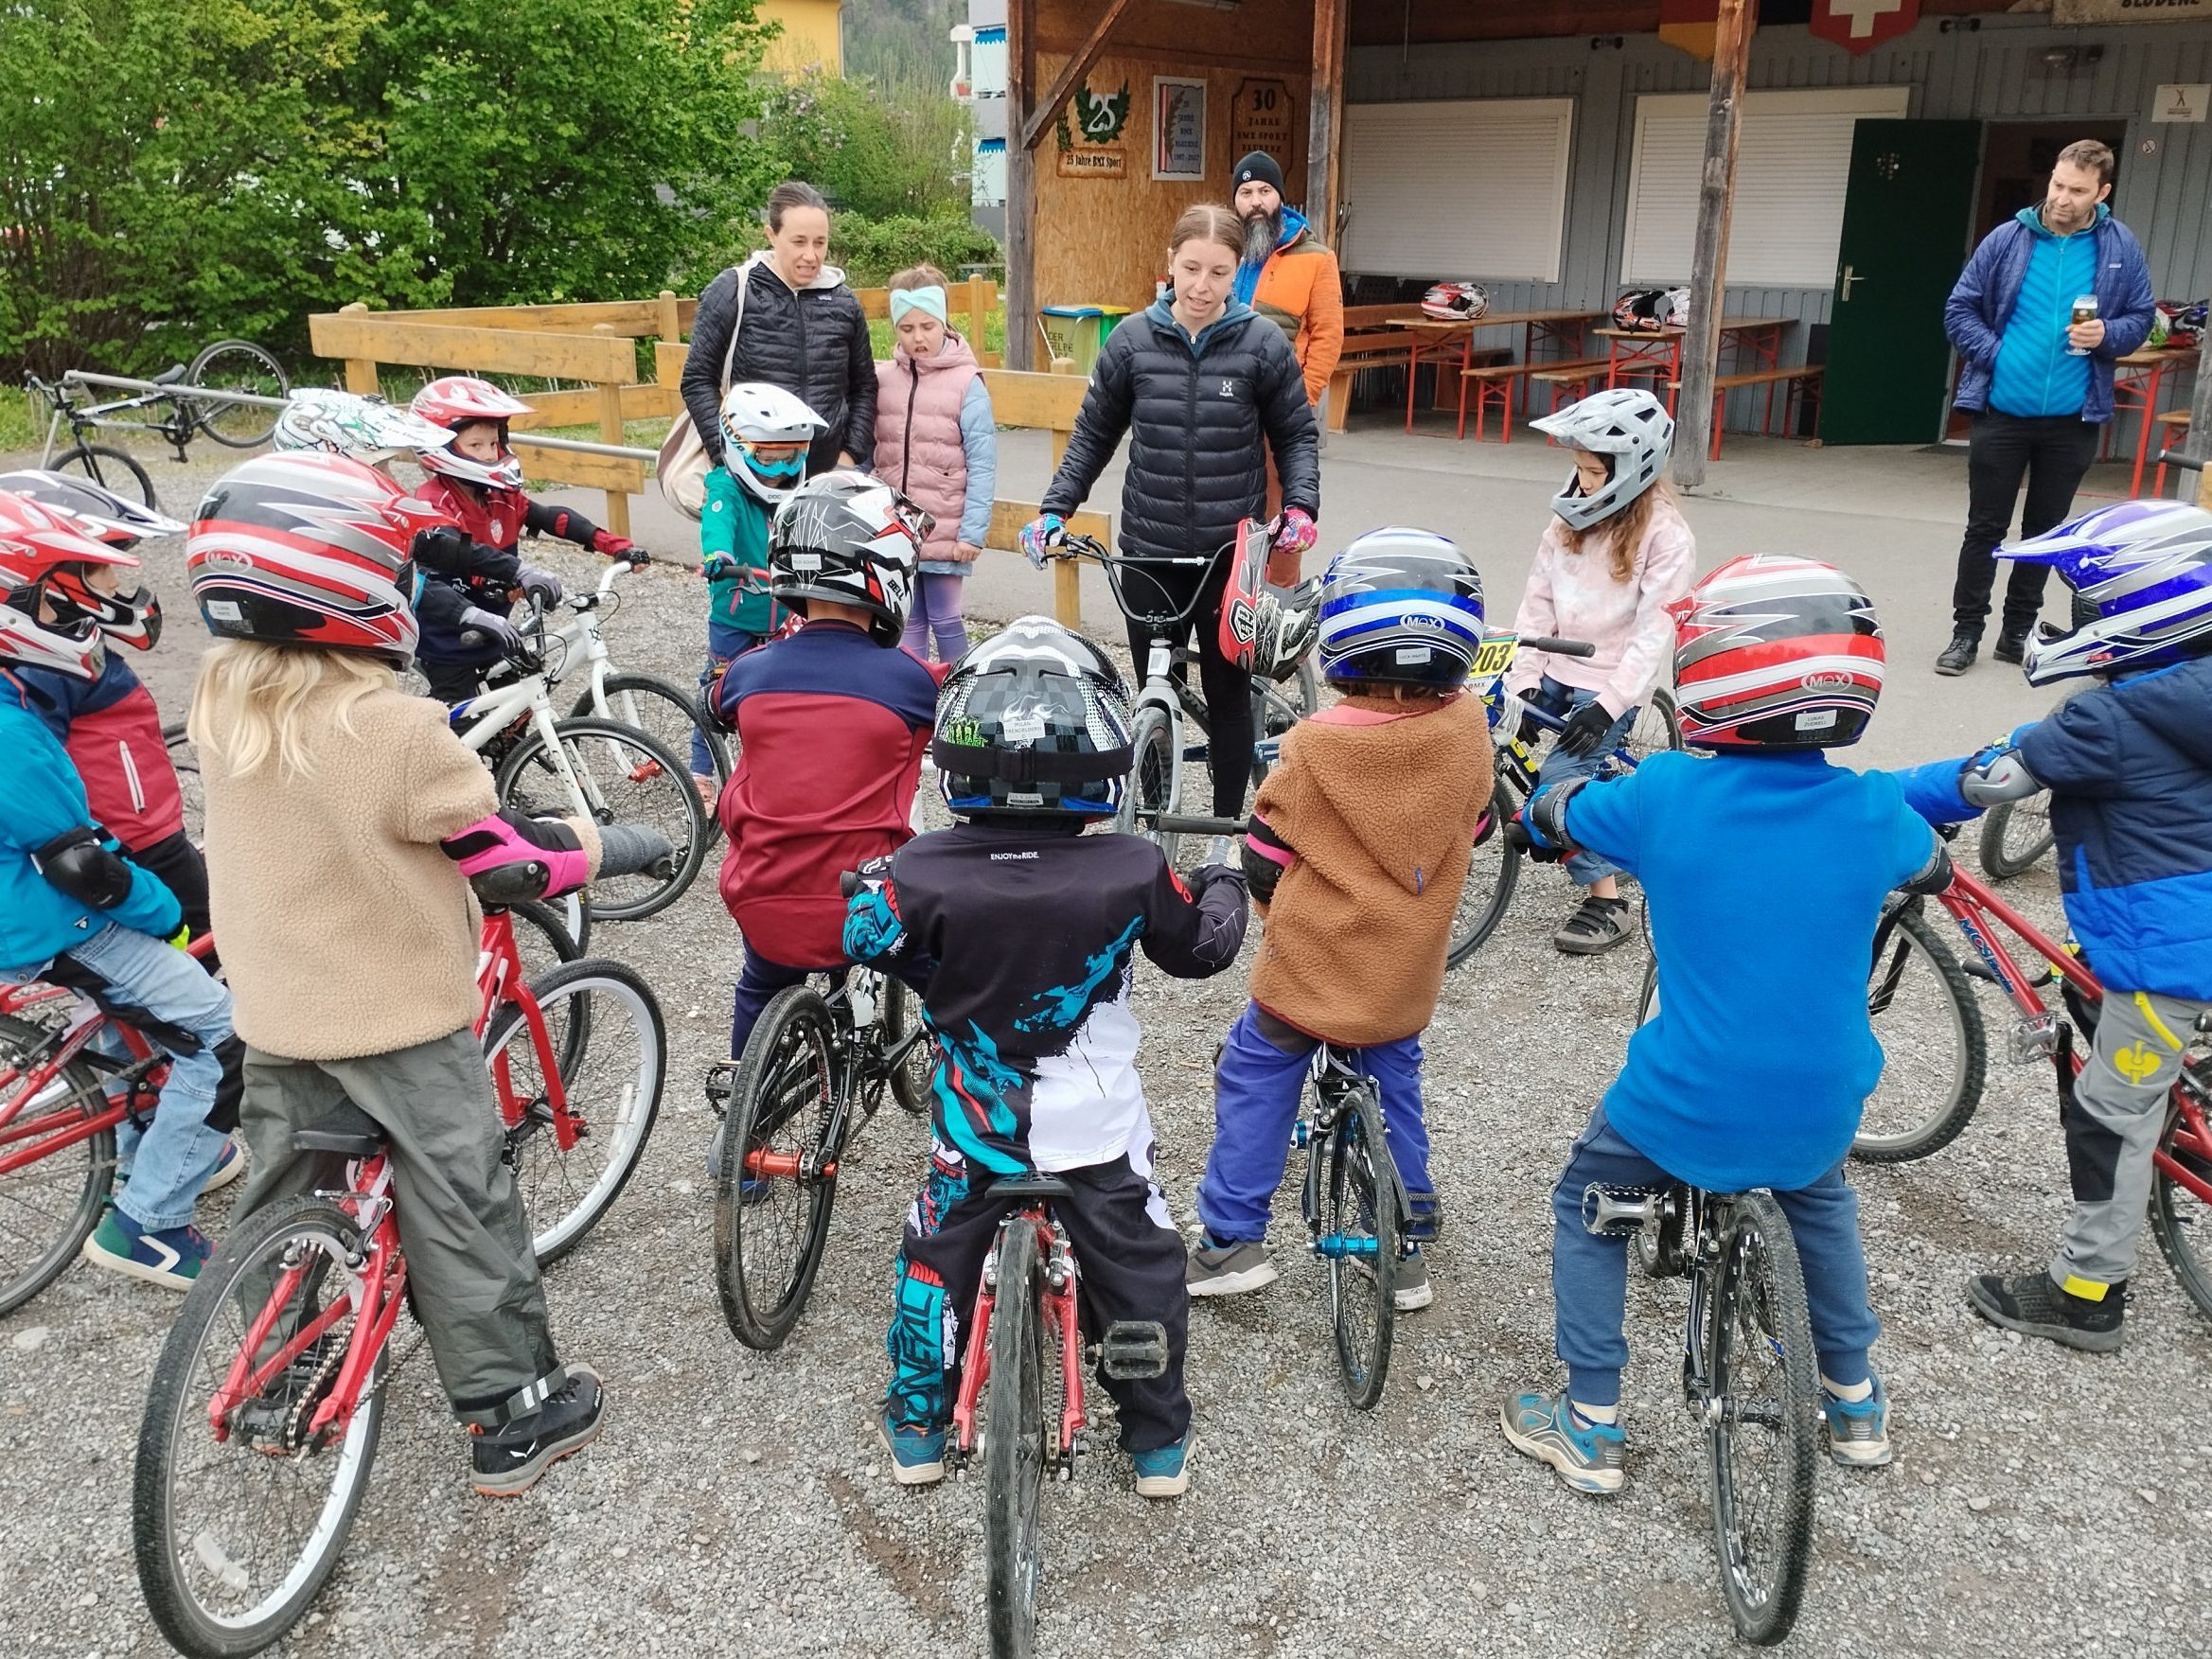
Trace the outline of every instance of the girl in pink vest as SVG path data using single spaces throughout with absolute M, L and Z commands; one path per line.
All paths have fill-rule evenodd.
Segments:
M 996 482 L 995 423 L 990 400 L 969 344 L 947 327 L 947 277 L 931 265 L 901 271 L 889 281 L 889 308 L 897 342 L 892 361 L 876 364 L 878 380 L 875 464 L 876 473 L 929 512 L 936 521 L 925 543 L 913 602 L 902 643 L 927 662 L 933 637 L 939 659 L 952 663 L 968 648 L 962 612 L 964 580 L 988 532 Z

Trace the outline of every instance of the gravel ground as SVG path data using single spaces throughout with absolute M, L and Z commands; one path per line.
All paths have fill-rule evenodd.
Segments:
M 1548 1192 L 1568 1142 L 1620 1061 L 1645 957 L 1640 943 L 1590 962 L 1559 957 L 1548 938 L 1569 902 L 1556 872 L 1535 871 L 1485 951 L 1451 979 L 1427 1040 L 1430 1121 L 1448 1233 L 1433 1250 L 1436 1307 L 1403 1320 L 1388 1396 L 1370 1416 L 1341 1403 L 1318 1268 L 1296 1250 L 1295 1199 L 1275 1236 L 1286 1275 L 1261 1297 L 1194 1310 L 1189 1370 L 1203 1447 L 1190 1496 L 1170 1507 L 1137 1500 L 1107 1422 L 1088 1432 L 1076 1479 L 1046 1495 L 1044 1653 L 1148 1647 L 1173 1653 L 1324 1654 L 1347 1647 L 1482 1656 L 1725 1652 L 1735 1647 L 1716 1586 L 1698 1433 L 1676 1401 L 1680 1285 L 1632 1285 L 1628 1492 L 1605 1506 L 1573 1495 L 1504 1446 L 1495 1423 L 1501 1394 L 1551 1380 Z M 399 1372 L 373 1484 L 342 1566 L 284 1652 L 412 1652 L 915 1654 L 982 1650 L 981 1479 L 914 1493 L 894 1488 L 868 1425 L 884 1372 L 881 1335 L 897 1227 L 926 1154 L 921 1125 L 887 1112 L 847 1160 L 826 1260 L 806 1319 L 781 1352 L 758 1356 L 730 1337 L 715 1301 L 700 1072 L 721 1050 L 738 945 L 707 879 L 667 914 L 595 936 L 656 985 L 671 1027 L 670 1085 L 641 1173 L 597 1233 L 547 1281 L 561 1349 L 607 1375 L 613 1412 L 603 1439 L 516 1503 L 474 1501 L 426 1358 Z M 1977 1120 L 1953 1147 L 1922 1165 L 1856 1171 L 1885 1337 L 1875 1353 L 1892 1397 L 1899 1462 L 1878 1475 L 1820 1470 L 1814 1576 L 1793 1645 L 1809 1655 L 2203 1652 L 2212 1434 L 2192 1409 L 2212 1361 L 2212 1326 L 2183 1298 L 2149 1240 L 2126 1352 L 2099 1360 L 1999 1335 L 1966 1311 L 1960 1290 L 1969 1272 L 2044 1259 L 2065 1197 L 2047 1070 L 1996 1064 Z M 174 1299 L 80 1267 L 0 1327 L 0 1652 L 80 1655 L 163 1651 L 141 1605 L 130 1552 L 129 1474 L 145 1389 Z M 1184 1217 L 1211 1137 L 1210 1051 L 1242 1002 L 1243 972 L 1193 986 L 1144 970 L 1137 992 L 1166 1183 Z M 618 661 L 682 679 L 694 671 L 699 591 L 690 577 L 657 570 L 635 578 L 609 637 Z M 181 711 L 197 629 L 155 549 L 173 621 L 150 676 L 166 708 Z M 2043 921 L 2058 909 L 2047 863 L 2012 888 Z M 180 507 L 217 468 L 156 468 Z

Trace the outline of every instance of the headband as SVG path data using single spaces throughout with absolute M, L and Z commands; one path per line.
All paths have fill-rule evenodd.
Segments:
M 947 291 L 942 286 L 929 285 L 914 289 L 893 291 L 889 296 L 889 314 L 894 326 L 911 310 L 920 309 L 944 324 L 949 320 Z

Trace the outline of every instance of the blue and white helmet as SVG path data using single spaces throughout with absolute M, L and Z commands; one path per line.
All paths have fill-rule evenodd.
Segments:
M 1993 556 L 2049 566 L 2072 591 L 2097 609 L 2097 620 L 2068 630 L 2043 624 L 2026 650 L 2023 667 L 2028 682 L 2039 685 L 2075 677 L 2127 668 L 2145 669 L 2173 662 L 2212 650 L 2212 513 L 2179 502 L 2130 501 L 2093 510 L 2039 537 L 1999 547 Z
M 1132 761 L 1129 702 L 1121 674 L 1098 645 L 1046 617 L 1021 617 L 960 658 L 942 690 L 931 750 L 946 803 L 957 814 L 985 813 L 1088 819 L 1115 814 Z
M 1451 690 L 1463 682 L 1472 666 L 1485 632 L 1483 592 L 1478 572 L 1449 538 L 1423 530 L 1393 527 L 1374 530 L 1352 542 L 1332 561 L 1322 579 L 1319 629 L 1319 662 L 1326 679 Z

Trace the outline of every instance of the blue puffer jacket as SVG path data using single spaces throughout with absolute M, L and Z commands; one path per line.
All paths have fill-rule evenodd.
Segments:
M 1945 331 L 1961 355 L 1962 368 L 1955 406 L 1976 412 L 1986 408 L 2003 335 L 2017 307 L 2039 233 L 2031 224 L 2036 210 L 2028 209 L 1994 229 L 1973 253 L 1945 307 Z M 2154 311 L 2154 293 L 2142 250 L 2132 234 L 2101 205 L 2092 235 L 2097 251 L 2094 285 L 2106 337 L 2089 357 L 2089 386 L 2080 417 L 2097 425 L 2112 419 L 2114 362 L 2139 348 L 2148 337 Z

